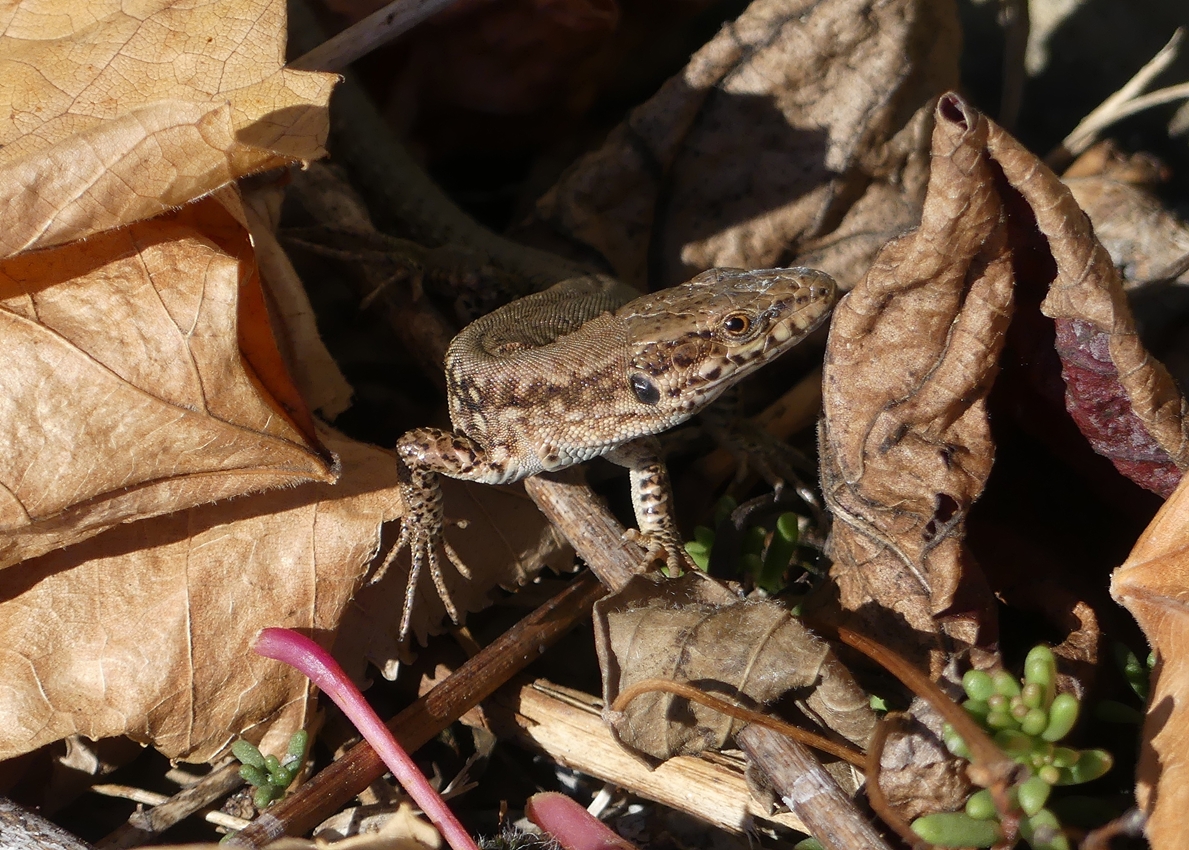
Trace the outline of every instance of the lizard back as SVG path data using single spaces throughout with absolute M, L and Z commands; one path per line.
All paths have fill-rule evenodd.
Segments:
M 445 366 L 453 428 L 483 447 L 496 480 L 509 481 L 591 459 L 641 436 L 659 433 L 688 419 L 740 378 L 800 340 L 828 315 L 836 287 L 827 274 L 806 269 L 744 270 L 722 269 L 709 271 L 680 286 L 643 296 L 607 277 L 593 276 L 571 280 L 511 303 L 465 327 L 448 348 Z

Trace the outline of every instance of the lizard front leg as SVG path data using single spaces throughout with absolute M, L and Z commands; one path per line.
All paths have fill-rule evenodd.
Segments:
M 437 474 L 469 480 L 483 480 L 490 471 L 483 448 L 466 436 L 435 428 L 420 428 L 408 432 L 399 439 L 396 448 L 400 458 L 399 481 L 405 508 L 400 535 L 380 574 L 406 545 L 410 551 L 410 570 L 406 586 L 399 636 L 402 641 L 408 633 L 417 583 L 423 569 L 428 568 L 439 596 L 452 620 L 457 624 L 459 616 L 444 580 L 438 554 L 439 546 L 462 576 L 469 579 L 471 573 L 443 535 L 443 498 Z
M 673 493 L 667 468 L 662 458 L 659 441 L 653 436 L 639 438 L 615 448 L 605 455 L 608 460 L 629 470 L 633 506 L 641 538 L 650 559 L 657 558 L 663 554 L 666 566 L 671 575 L 679 575 L 689 563 L 676 525 Z

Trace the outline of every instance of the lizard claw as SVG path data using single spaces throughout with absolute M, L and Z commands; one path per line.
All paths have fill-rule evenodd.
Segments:
M 678 538 L 654 533 L 645 533 L 635 529 L 627 529 L 624 534 L 624 538 L 643 547 L 646 553 L 644 563 L 649 564 L 662 561 L 668 577 L 677 577 L 696 567 Z

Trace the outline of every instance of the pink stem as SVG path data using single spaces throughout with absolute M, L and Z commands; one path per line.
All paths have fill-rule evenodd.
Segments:
M 300 671 L 335 702 L 373 748 L 403 788 L 437 828 L 453 850 L 478 850 L 476 843 L 441 797 L 432 787 L 408 755 L 330 654 L 307 637 L 288 629 L 266 627 L 257 636 L 253 648 L 257 654 L 283 662 Z
M 637 850 L 636 846 L 596 818 L 577 802 L 562 794 L 554 792 L 543 792 L 534 795 L 527 801 L 525 809 L 527 817 L 545 832 L 553 836 L 565 850 Z

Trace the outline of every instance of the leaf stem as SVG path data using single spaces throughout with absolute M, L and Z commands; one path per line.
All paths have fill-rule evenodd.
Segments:
M 478 850 L 476 843 L 408 755 L 330 654 L 307 637 L 288 629 L 267 627 L 259 633 L 253 647 L 257 654 L 283 662 L 303 673 L 338 705 L 380 757 L 404 789 L 438 829 L 453 850 Z

